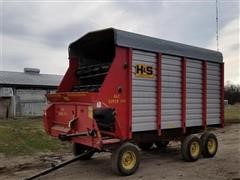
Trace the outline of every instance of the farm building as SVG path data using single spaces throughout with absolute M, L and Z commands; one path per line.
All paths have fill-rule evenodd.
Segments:
M 59 75 L 45 74 L 40 74 L 40 69 L 30 68 L 24 68 L 24 72 L 20 72 L 0 71 L 0 118 L 17 117 L 31 116 L 29 117 L 37 116 L 41 116 L 47 100 L 46 101 L 45 95 L 54 91 L 55 91 L 63 76 Z

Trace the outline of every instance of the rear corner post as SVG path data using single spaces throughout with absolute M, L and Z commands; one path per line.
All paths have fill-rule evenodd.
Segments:
M 182 106 L 181 121 L 181 122 L 183 133 L 186 133 L 186 59 L 184 56 L 182 59 L 182 104 L 181 102 Z
M 207 122 L 206 123 L 207 117 L 207 62 L 205 61 L 203 61 L 202 66 L 202 125 L 204 128 L 205 130 L 206 126 Z
M 156 80 L 157 82 L 157 99 L 156 103 L 157 109 L 157 121 L 156 119 L 158 135 L 160 136 L 161 134 L 161 93 L 162 95 L 161 91 L 162 87 L 161 88 L 162 77 L 161 79 L 162 75 L 161 71 L 162 67 L 161 66 L 162 62 L 161 64 L 162 55 L 163 54 L 159 53 L 157 55 L 157 74 L 156 72 L 157 76 Z
M 224 127 L 224 63 L 222 63 L 220 68 L 221 72 L 220 87 L 221 85 L 220 90 L 221 93 L 220 94 L 220 104 L 221 110 L 220 117 L 221 123 L 221 127 Z

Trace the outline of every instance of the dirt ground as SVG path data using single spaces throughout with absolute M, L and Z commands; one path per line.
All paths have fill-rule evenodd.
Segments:
M 218 129 L 215 131 L 219 141 L 219 148 L 215 157 L 211 159 L 200 158 L 197 162 L 184 162 L 181 157 L 180 152 L 180 144 L 175 142 L 171 142 L 169 147 L 165 150 L 161 150 L 153 149 L 147 152 L 141 152 L 141 163 L 139 169 L 134 175 L 126 177 L 121 177 L 116 175 L 111 171 L 110 154 L 104 153 L 94 155 L 93 159 L 86 161 L 77 161 L 63 168 L 41 177 L 40 180 L 46 180 L 85 179 L 93 180 L 98 179 L 112 179 L 141 180 L 169 179 L 170 180 L 176 179 L 181 180 L 191 179 L 192 180 L 208 179 L 215 180 L 240 180 L 240 123 L 228 125 L 223 129 Z M 51 163 L 59 163 L 67 159 L 71 158 L 72 154 L 68 153 L 63 154 L 47 154 L 49 155 L 44 154 L 30 157 L 20 157 L 12 158 L 0 157 L 0 179 L 23 179 L 32 175 L 50 166 Z

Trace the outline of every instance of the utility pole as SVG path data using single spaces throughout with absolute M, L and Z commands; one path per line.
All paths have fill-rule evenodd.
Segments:
M 216 39 L 217 51 L 219 51 L 219 31 L 218 18 L 218 0 L 216 0 Z

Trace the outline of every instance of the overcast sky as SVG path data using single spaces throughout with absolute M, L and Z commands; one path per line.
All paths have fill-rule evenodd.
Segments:
M 195 1 L 188 0 L 162 1 L 134 1 L 122 3 L 119 1 L 90 1 L 92 2 L 74 1 L 67 2 L 59 1 L 5 1 L 0 0 L 1 26 L 0 30 L 1 34 L 0 38 L 1 44 L 0 70 L 15 71 L 23 71 L 23 67 L 32 67 L 41 69 L 41 73 L 58 74 L 64 74 L 68 65 L 68 47 L 69 43 L 79 38 L 87 32 L 104 28 L 112 27 L 156 37 L 159 38 L 211 49 L 216 50 L 216 17 L 215 0 Z M 223 0 L 219 0 L 219 47 L 224 56 L 225 68 L 225 82 L 229 80 L 234 83 L 240 84 L 240 74 L 239 17 L 239 1 Z

